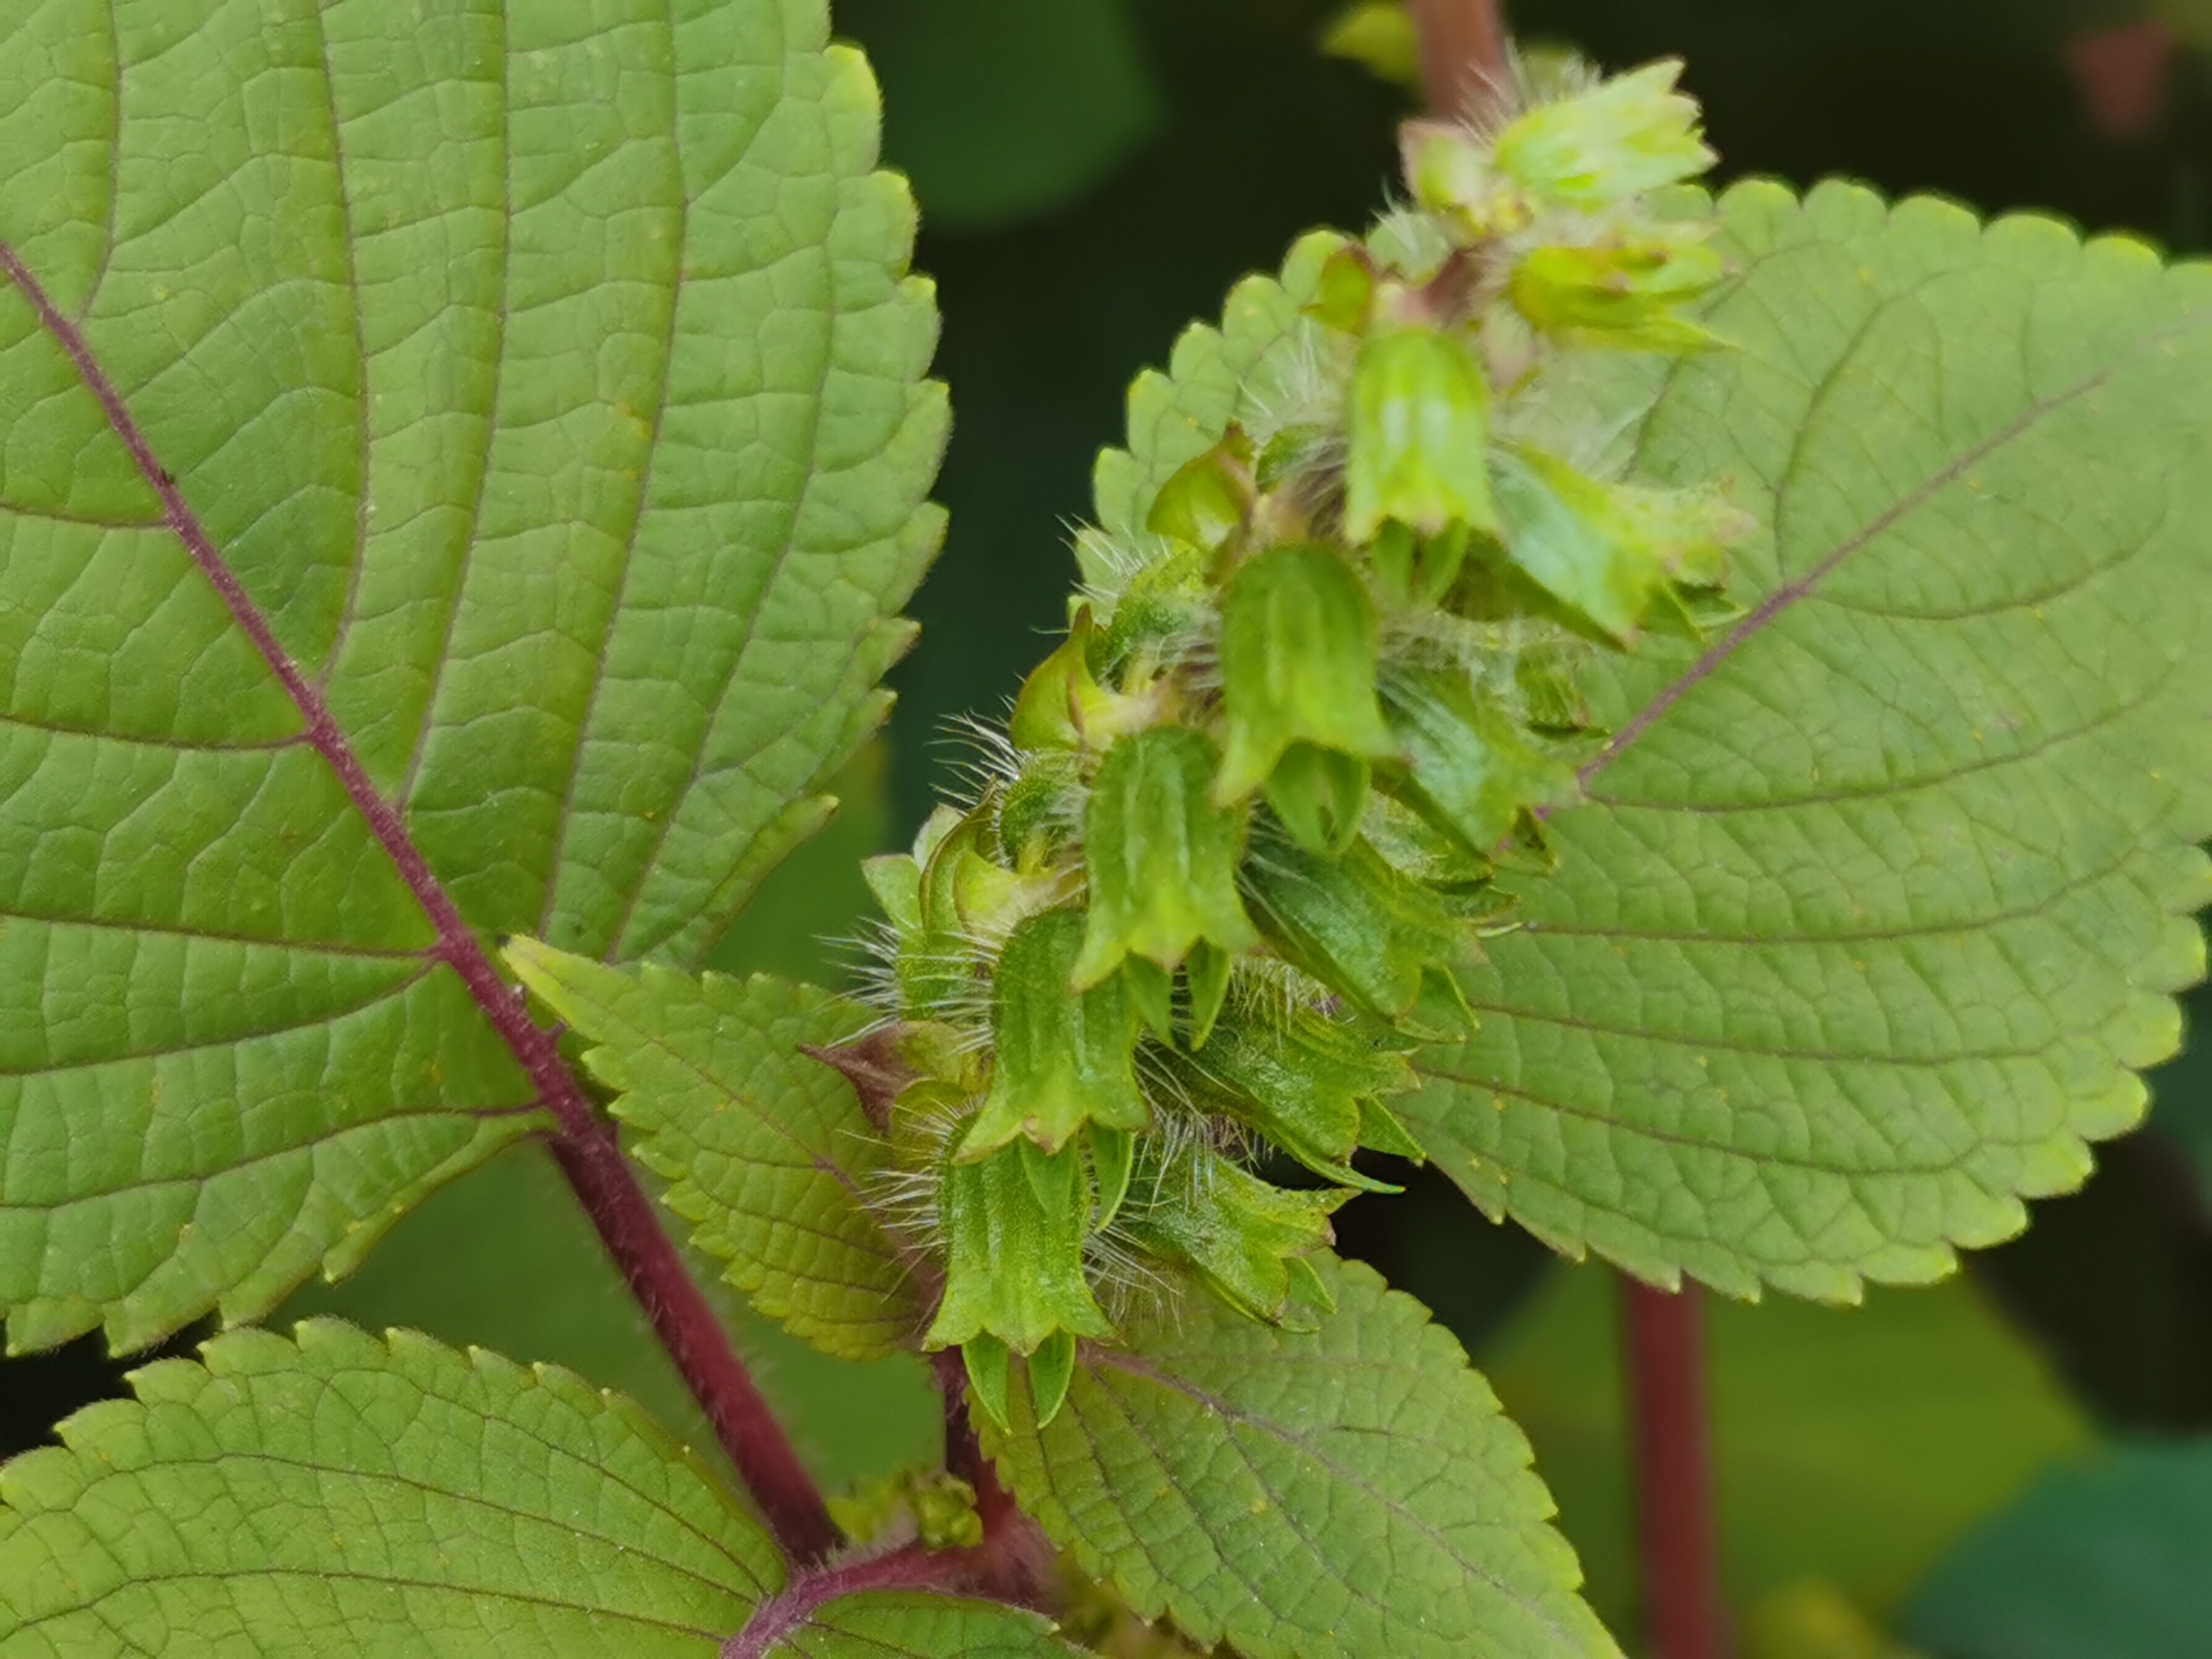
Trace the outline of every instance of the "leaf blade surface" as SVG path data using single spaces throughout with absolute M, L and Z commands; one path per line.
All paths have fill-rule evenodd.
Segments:
M 1316 1334 L 1265 1328 L 1198 1293 L 1170 1316 L 1125 1324 L 1126 1351 L 1085 1352 L 1059 1417 L 1038 1431 L 1024 1389 L 1010 1389 L 1011 1432 L 983 1427 L 987 1446 L 1024 1509 L 1092 1575 L 1109 1581 L 1140 1616 L 1167 1614 L 1200 1647 L 1224 1639 L 1249 1656 L 1445 1655 L 1486 1650 L 1529 1655 L 1613 1655 L 1618 1650 L 1574 1591 L 1580 1577 L 1571 1551 L 1547 1523 L 1552 1502 L 1528 1466 L 1528 1445 L 1448 1334 L 1364 1267 L 1324 1261 L 1320 1270 L 1338 1303 Z
M 550 1367 L 531 1371 L 479 1351 L 466 1355 L 404 1332 L 381 1341 L 333 1321 L 305 1322 L 290 1342 L 260 1331 L 234 1333 L 207 1345 L 202 1363 L 163 1360 L 133 1375 L 136 1400 L 96 1404 L 64 1425 L 64 1446 L 27 1454 L 0 1473 L 0 1653 L 12 1659 L 175 1653 L 179 1638 L 337 1656 L 396 1653 L 711 1656 L 760 1601 L 781 1587 L 784 1566 L 766 1534 L 716 1481 L 629 1404 Z
M 1981 227 L 1956 209 L 1826 185 L 1803 203 L 1757 185 L 1723 198 L 1727 236 L 1744 275 L 1711 313 L 1730 345 L 1676 370 L 1635 439 L 1640 477 L 1728 477 L 1770 532 L 1745 550 L 1731 586 L 1751 615 L 1701 653 L 1651 640 L 1592 678 L 1614 744 L 1585 775 L 1592 801 L 1553 818 L 1561 869 L 1522 892 L 1522 932 L 1496 940 L 1465 981 L 1482 1027 L 1464 1047 L 1426 1053 L 1407 1124 L 1480 1206 L 1515 1218 L 1571 1255 L 1591 1249 L 1662 1284 L 1686 1272 L 1738 1296 L 1761 1286 L 1850 1300 L 1865 1279 L 1920 1282 L 2024 1224 L 2023 1200 L 2078 1185 L 2091 1141 L 2133 1127 L 2144 1097 L 2133 1072 L 2170 1052 L 2179 1030 L 2170 996 L 2203 971 L 2191 912 L 2206 897 L 2203 655 L 2201 396 L 2212 352 L 2205 274 L 2024 218 Z
M 594 1043 L 584 1063 L 617 1097 L 611 1110 L 636 1133 L 629 1152 L 670 1185 L 665 1201 L 694 1225 L 693 1243 L 727 1265 L 726 1275 L 759 1310 L 830 1353 L 870 1358 L 910 1348 L 923 1311 L 903 1258 L 875 1210 L 889 1153 L 845 1079 L 799 1048 L 837 1047 L 872 1023 L 867 1011 L 842 999 L 763 975 L 741 981 L 711 973 L 696 978 L 653 966 L 620 971 L 523 939 L 508 945 L 505 957 L 536 997 Z
M 442 0 L 416 15 L 362 0 L 196 8 L 12 7 L 0 25 L 0 1312 L 19 1351 L 104 1325 L 115 1346 L 137 1347 L 210 1309 L 250 1319 L 316 1267 L 341 1273 L 422 1194 L 543 1126 L 550 1054 L 488 965 L 483 933 L 544 928 L 595 952 L 700 954 L 786 850 L 827 815 L 826 781 L 883 714 L 875 680 L 911 632 L 894 615 L 934 546 L 939 517 L 921 502 L 943 435 L 942 391 L 920 380 L 935 333 L 928 285 L 905 274 L 913 219 L 902 185 L 874 172 L 875 93 L 857 54 L 829 46 L 822 0 L 744 0 L 672 15 L 634 0 Z

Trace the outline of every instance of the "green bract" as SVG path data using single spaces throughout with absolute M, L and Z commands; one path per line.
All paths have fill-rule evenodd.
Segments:
M 1521 261 L 1513 274 L 1510 293 L 1514 306 L 1535 326 L 1582 343 L 1625 349 L 1674 351 L 1698 349 L 1715 342 L 1708 330 L 1676 314 L 1674 307 L 1703 296 L 1722 281 L 1725 273 L 1718 256 L 1700 241 L 1678 234 L 1631 242 L 1614 241 L 1586 246 L 1537 247 Z
M 1057 1152 L 1087 1122 L 1129 1132 L 1145 1128 L 1151 1115 L 1133 1071 L 1140 1009 L 1127 980 L 1112 976 L 1080 992 L 1073 988 L 1087 928 L 1084 914 L 1060 909 L 1030 919 L 1015 929 L 996 965 L 992 1015 L 993 1068 L 982 1109 L 961 1144 L 959 1158 L 972 1160 L 1021 1136 L 1048 1152 Z
M 1107 755 L 1092 787 L 1085 822 L 1085 864 L 1091 888 L 1085 942 L 1072 974 L 1076 988 L 1096 986 L 1133 953 L 1164 969 L 1175 969 L 1200 940 L 1230 956 L 1248 951 L 1259 942 L 1236 890 L 1236 871 L 1244 849 L 1244 813 L 1214 805 L 1208 793 L 1218 763 L 1214 746 L 1201 732 L 1162 728 L 1126 738 Z
M 1112 1329 L 1085 1282 L 1082 1253 L 1091 1206 L 1082 1158 L 1074 1146 L 1048 1155 L 1025 1141 L 1009 1145 L 976 1162 L 954 1162 L 946 1165 L 939 1202 L 946 1262 L 946 1289 L 925 1342 L 931 1349 L 958 1345 L 986 1334 L 1018 1353 L 1031 1353 L 1059 1330 L 1091 1337 L 1107 1337 Z
M 1431 536 L 1457 525 L 1486 532 L 1496 528 L 1486 465 L 1492 392 L 1465 342 L 1441 330 L 1418 326 L 1386 329 L 1368 340 L 1361 351 L 1348 392 L 1344 529 L 1353 542 L 1367 542 L 1390 520 Z
M 1374 609 L 1343 557 L 1324 547 L 1298 544 L 1265 553 L 1237 569 L 1224 598 L 1219 654 L 1227 744 L 1212 793 L 1224 804 L 1240 801 L 1272 779 L 1286 752 L 1300 744 L 1359 761 L 1387 758 L 1395 753 L 1376 699 L 1376 645 Z
M 1495 142 L 1496 167 L 1537 199 L 1580 209 L 1600 209 L 1704 173 L 1717 158 L 1700 139 L 1698 110 L 1693 100 L 1674 90 L 1681 66 L 1679 60 L 1666 60 L 1599 83 L 1581 93 L 1538 106 L 1508 125 Z

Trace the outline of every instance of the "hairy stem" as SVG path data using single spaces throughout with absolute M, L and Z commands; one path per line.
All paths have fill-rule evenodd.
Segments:
M 305 738 L 329 766 L 435 930 L 429 955 L 455 972 L 534 1085 L 538 1101 L 556 1119 L 555 1155 L 585 1209 L 787 1551 L 801 1561 L 820 1558 L 841 1541 L 824 1504 L 696 1284 L 607 1126 L 560 1056 L 555 1036 L 532 1020 L 520 996 L 505 981 L 410 836 L 396 807 L 379 793 L 325 700 L 286 652 L 268 620 L 228 565 L 76 325 L 64 315 L 10 246 L 0 241 L 0 277 L 14 283 L 79 374 L 161 507 L 165 521 L 300 712 Z
M 842 1541 L 826 1504 L 681 1257 L 619 1148 L 611 1129 L 593 1121 L 573 1133 L 566 1126 L 552 1144 L 554 1156 L 652 1325 L 784 1549 L 799 1561 L 819 1560 Z
M 1510 76 L 1510 62 L 1501 0 L 1410 0 L 1419 34 L 1425 96 L 1431 114 L 1444 118 L 1480 118 L 1493 103 Z
M 913 1544 L 873 1557 L 801 1575 L 780 1594 L 760 1604 L 744 1629 L 722 1644 L 720 1659 L 762 1659 L 828 1602 L 866 1591 L 943 1589 L 948 1586 L 947 1559 Z
M 1671 1294 L 1621 1276 L 1629 1389 L 1631 1440 L 1649 1650 L 1652 1659 L 1726 1659 L 1731 1645 L 1721 1589 L 1700 1294 L 1693 1284 Z

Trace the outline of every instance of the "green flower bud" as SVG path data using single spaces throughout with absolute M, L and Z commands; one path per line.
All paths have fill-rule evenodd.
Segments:
M 1210 551 L 1218 548 L 1243 526 L 1257 498 L 1252 471 L 1254 452 L 1251 441 L 1241 430 L 1232 426 L 1219 444 L 1180 467 L 1160 488 L 1147 516 L 1146 530 Z
M 1158 1255 L 1190 1266 L 1229 1305 L 1255 1318 L 1281 1323 L 1289 1310 L 1293 1285 L 1292 1261 L 1334 1240 L 1328 1215 L 1352 1194 L 1347 1191 L 1294 1192 L 1273 1187 L 1206 1146 L 1189 1146 L 1146 1182 L 1149 1202 L 1131 1209 L 1121 1227 L 1133 1242 Z
M 1052 861 L 1080 825 L 1079 757 L 1066 750 L 1042 749 L 1026 755 L 1021 775 L 1008 786 L 998 802 L 997 829 L 1000 850 L 1018 872 L 1033 874 Z
M 1119 975 L 1079 994 L 1071 993 L 1070 981 L 1086 927 L 1083 913 L 1063 908 L 1026 919 L 1013 930 L 999 959 L 994 987 L 994 1068 L 982 1109 L 961 1143 L 957 1156 L 963 1163 L 981 1159 L 1019 1137 L 1055 1153 L 1088 1121 L 1134 1132 L 1146 1127 L 1151 1115 L 1133 1069 L 1140 1012 Z
M 1091 613 L 1087 606 L 1078 611 L 1066 640 L 1033 671 L 1023 685 L 1009 722 L 1008 736 L 1018 750 L 1079 749 L 1085 744 L 1087 732 L 1110 723 L 1113 698 L 1097 684 L 1088 665 L 1093 634 Z
M 1357 0 L 1332 21 L 1321 40 L 1321 49 L 1328 55 L 1361 64 L 1379 77 L 1401 86 L 1417 88 L 1419 83 L 1419 41 L 1412 18 L 1400 0 Z
M 1364 1103 L 1371 1097 L 1411 1090 L 1415 1081 L 1403 1054 L 1376 1048 L 1350 1028 L 1300 1009 L 1284 1024 L 1242 1018 L 1224 1025 L 1202 1055 L 1170 1054 L 1164 1060 L 1195 1098 L 1215 1106 L 1254 1129 L 1310 1170 L 1345 1186 L 1378 1191 L 1399 1190 L 1352 1170 L 1349 1161 L 1362 1141 Z
M 1211 555 L 1189 544 L 1164 542 L 1158 544 L 1168 551 L 1116 581 L 1121 590 L 1106 627 L 1106 640 L 1100 660 L 1109 663 L 1170 654 L 1202 625 L 1212 604 Z
M 1701 587 L 1717 585 L 1723 574 L 1726 546 L 1747 533 L 1755 523 L 1713 489 L 1674 491 L 1598 483 L 1547 454 L 1518 447 L 1499 452 L 1495 474 L 1498 503 L 1507 525 L 1505 544 L 1510 561 L 1575 615 L 1620 643 L 1632 641 L 1662 583 L 1677 579 Z
M 909 1474 L 907 1477 L 909 1504 L 918 1537 L 926 1548 L 938 1551 L 975 1547 L 983 1541 L 984 1530 L 977 1508 L 976 1492 L 969 1483 L 941 1471 L 930 1474 Z
M 1032 1354 L 1057 1331 L 1103 1339 L 1112 1331 L 1083 1273 L 1083 1246 L 1091 1204 L 1079 1153 L 1073 1147 L 1050 1157 L 1022 1142 L 975 1163 L 946 1163 L 938 1202 L 945 1249 L 945 1292 L 923 1344 L 930 1351 L 993 1337 L 1015 1353 Z
M 1597 209 L 1703 173 L 1717 158 L 1700 140 L 1698 107 L 1693 100 L 1674 90 L 1682 64 L 1668 58 L 1611 79 L 1578 94 L 1536 106 L 1514 121 L 1498 137 L 1493 153 L 1496 166 L 1519 185 L 1540 198 L 1571 208 Z
M 1237 803 L 1270 779 L 1292 744 L 1302 743 L 1360 760 L 1390 757 L 1395 753 L 1376 696 L 1376 648 L 1375 617 L 1364 588 L 1344 559 L 1327 548 L 1308 544 L 1274 549 L 1245 563 L 1232 577 L 1224 600 L 1219 650 L 1226 735 L 1225 754 L 1212 789 L 1213 799 L 1224 806 Z M 1285 787 L 1307 790 L 1334 781 L 1304 772 Z M 1328 806 L 1317 802 L 1311 814 L 1285 813 L 1319 820 Z
M 1364 839 L 1355 842 L 1342 858 L 1332 860 L 1308 853 L 1285 838 L 1271 836 L 1256 843 L 1244 867 L 1244 884 L 1262 930 L 1286 959 L 1373 1018 L 1401 1024 L 1414 1035 L 1452 1036 L 1465 1027 L 1464 1014 L 1434 1030 L 1437 1007 L 1448 1007 L 1458 994 L 1449 970 L 1473 948 L 1468 928 L 1436 893 L 1392 869 Z
M 1168 970 L 1180 964 L 1194 945 L 1203 939 L 1233 955 L 1255 948 L 1259 941 L 1236 890 L 1236 871 L 1245 845 L 1244 812 L 1214 805 L 1207 792 L 1218 762 L 1214 744 L 1200 732 L 1178 728 L 1160 728 L 1125 738 L 1110 749 L 1093 782 L 1085 815 L 1085 848 L 1091 890 L 1085 943 L 1072 978 L 1077 990 L 1097 986 L 1133 953 Z
M 1686 353 L 1705 349 L 1716 342 L 1708 330 L 1674 313 L 1675 307 L 1705 295 L 1727 274 L 1720 258 L 1702 243 L 1681 236 L 1656 235 L 1590 246 L 1548 246 L 1534 249 L 1515 267 L 1509 292 L 1515 306 L 1534 326 L 1580 345 Z
M 1455 523 L 1489 532 L 1497 528 L 1488 477 L 1489 390 L 1483 374 L 1462 341 L 1436 329 L 1415 326 L 1376 334 L 1362 347 L 1347 400 L 1345 534 L 1355 544 L 1370 541 L 1386 520 L 1395 520 L 1425 535 L 1437 535 Z
M 1417 119 L 1401 127 L 1401 153 L 1405 181 L 1414 200 L 1424 210 L 1443 216 L 1470 240 L 1507 234 L 1524 228 L 1534 216 L 1531 206 L 1516 184 L 1495 165 L 1488 143 L 1464 125 Z
M 1410 763 L 1404 775 L 1392 782 L 1392 791 L 1477 858 L 1490 858 L 1532 809 L 1571 801 L 1576 793 L 1576 770 L 1568 762 L 1544 754 L 1496 701 L 1478 695 L 1463 671 L 1399 670 L 1388 677 L 1383 688 L 1387 718 Z

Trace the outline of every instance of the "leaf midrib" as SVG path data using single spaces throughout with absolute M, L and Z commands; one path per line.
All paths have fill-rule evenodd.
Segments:
M 301 715 L 305 739 L 332 769 L 346 795 L 431 924 L 437 942 L 426 955 L 454 969 L 494 1030 L 530 1079 L 540 1104 L 555 1110 L 567 1125 L 588 1126 L 593 1121 L 590 1104 L 559 1057 L 553 1038 L 531 1018 L 520 1000 L 507 989 L 482 945 L 407 833 L 396 809 L 379 794 L 327 704 L 276 639 L 272 626 L 228 565 L 97 360 L 82 331 L 63 313 L 9 244 L 0 240 L 0 274 L 15 284 L 99 405 L 142 478 L 162 504 L 162 519 Z

